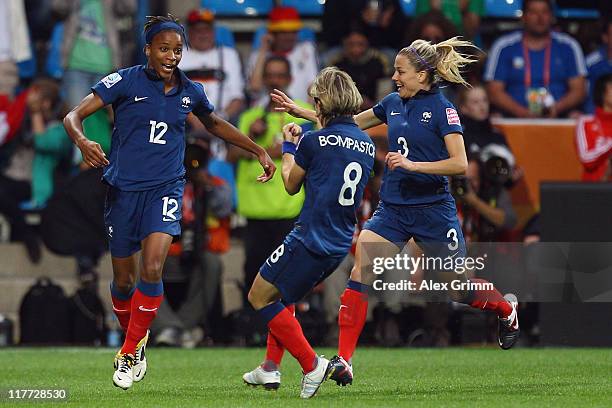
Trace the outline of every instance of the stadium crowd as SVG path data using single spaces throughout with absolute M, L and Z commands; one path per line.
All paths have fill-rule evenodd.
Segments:
M 282 126 L 296 120 L 306 131 L 310 125 L 276 110 L 269 94 L 274 89 L 283 90 L 302 107 L 311 107 L 307 89 L 321 68 L 335 65 L 351 75 L 363 97 L 362 109 L 370 108 L 392 90 L 393 56 L 417 37 L 436 43 L 459 34 L 476 42 L 484 52 L 475 56 L 481 61 L 466 74 L 472 87 L 447 86 L 442 91 L 460 110 L 469 165 L 466 178 L 451 182 L 467 241 L 517 241 L 537 234 L 537 228 L 516 233 L 517 217 L 508 193 L 523 175 L 503 134 L 492 125 L 491 117 L 524 118 L 576 118 L 576 154 L 584 166 L 584 181 L 612 181 L 612 14 L 602 7 L 600 20 L 555 19 L 555 5 L 550 0 L 523 0 L 523 15 L 495 27 L 511 27 L 503 32 L 482 28 L 486 16 L 483 0 L 446 1 L 418 0 L 414 15 L 405 15 L 398 0 L 326 0 L 319 33 L 312 30 L 295 8 L 278 4 L 267 14 L 267 22 L 248 36 L 234 34 L 204 1 L 193 4 L 194 9 L 179 17 L 187 29 L 190 47 L 185 50 L 179 67 L 191 79 L 202 83 L 216 112 L 266 150 L 280 169 Z M 120 68 L 143 62 L 141 33 L 144 16 L 176 11 L 178 1 L 99 0 L 10 0 L 0 2 L 0 229 L 11 232 L 7 239 L 23 242 L 32 263 L 40 263 L 43 241 L 51 250 L 71 232 L 45 226 L 48 213 L 62 206 L 66 189 L 73 189 L 81 200 L 95 200 L 103 186 L 89 188 L 74 181 L 79 178 L 99 179 L 100 173 L 83 162 L 61 125 L 61 118 L 82 99 L 101 78 Z M 183 207 L 181 240 L 172 246 L 164 274 L 166 280 L 186 283 L 187 289 L 163 303 L 153 329 L 158 344 L 193 346 L 214 337 L 223 271 L 222 255 L 233 245 L 244 246 L 244 280 L 240 283 L 245 309 L 233 318 L 238 322 L 251 322 L 246 297 L 258 268 L 291 229 L 304 201 L 303 193 L 287 196 L 279 174 L 266 185 L 254 182 L 261 169 L 254 157 L 211 136 L 199 121 L 188 119 L 187 180 Z M 375 341 L 389 345 L 413 343 L 444 345 L 458 341 L 449 330 L 449 315 L 455 313 L 447 304 L 424 303 L 419 299 L 402 299 L 391 293 L 369 313 Z M 313 310 L 325 314 L 322 324 L 331 328 L 326 340 L 332 343 L 340 296 L 352 264 L 350 254 L 336 273 L 297 308 L 303 312 L 306 330 L 318 330 Z M 77 258 L 79 279 L 94 279 L 98 260 L 105 250 L 103 240 L 90 240 L 55 251 Z M 386 146 L 385 138 L 375 138 L 378 159 L 361 208 L 358 227 L 376 207 Z M 86 135 L 109 152 L 113 122 L 111 111 L 101 110 L 84 121 Z M 100 203 L 72 217 L 102 218 Z M 501 159 L 505 177 L 491 171 L 491 163 Z M 104 236 L 99 223 L 84 231 L 92 236 Z M 42 214 L 41 224 L 27 222 L 27 214 Z M 246 342 L 261 341 L 252 335 Z

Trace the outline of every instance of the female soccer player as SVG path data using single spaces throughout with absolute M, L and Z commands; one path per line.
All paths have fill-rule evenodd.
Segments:
M 355 255 L 355 262 L 347 288 L 342 296 L 338 320 L 339 328 L 339 355 L 347 361 L 351 359 L 365 322 L 367 307 L 366 286 L 362 281 L 362 272 L 370 270 L 375 248 L 389 248 L 392 243 L 400 247 L 412 238 L 419 244 L 428 256 L 447 257 L 465 257 L 465 244 L 461 228 L 457 218 L 455 203 L 449 192 L 446 176 L 464 174 L 468 165 L 462 135 L 462 129 L 456 109 L 440 92 L 437 84 L 442 80 L 469 86 L 461 75 L 460 69 L 475 60 L 458 52 L 455 47 L 475 47 L 471 43 L 455 37 L 437 44 L 432 44 L 423 40 L 415 40 L 411 45 L 400 50 L 395 59 L 393 80 L 397 87 L 397 92 L 391 93 L 372 108 L 355 116 L 355 121 L 362 130 L 384 123 L 388 126 L 389 149 L 381 189 L 381 200 L 377 209 L 360 234 Z M 473 307 L 495 311 L 499 318 L 499 345 L 504 349 L 511 348 L 519 337 L 516 296 L 508 295 L 505 299 L 496 289 L 484 290 L 475 289 L 460 293 L 451 293 L 453 300 L 468 304 Z M 278 109 L 313 121 L 317 119 L 314 112 L 298 107 L 282 92 L 276 91 L 271 95 L 279 105 Z M 471 279 L 471 283 L 486 283 L 481 279 Z M 351 383 L 352 377 L 347 376 L 342 383 Z M 368 244 L 368 254 L 364 253 L 364 244 Z M 466 279 L 464 275 L 455 275 L 456 279 Z
M 350 76 L 336 67 L 322 69 L 309 91 L 315 102 L 316 116 L 322 126 L 321 130 L 306 133 L 296 145 L 302 128 L 294 124 L 286 125 L 283 130 L 282 178 L 288 194 L 296 194 L 304 183 L 306 197 L 300 216 L 294 228 L 260 268 L 248 295 L 249 302 L 266 322 L 269 329 L 267 358 L 261 366 L 243 375 L 243 380 L 250 385 L 276 389 L 280 384 L 279 364 L 284 346 L 299 362 L 303 371 L 301 398 L 311 398 L 334 366 L 327 359 L 317 356 L 306 339 L 290 305 L 299 300 L 316 285 L 336 269 L 350 249 L 356 221 L 356 213 L 374 163 L 375 147 L 369 136 L 359 129 L 352 118 L 362 104 L 361 96 Z
M 147 59 L 147 65 L 130 67 L 108 75 L 92 88 L 92 92 L 64 118 L 64 127 L 81 152 L 85 163 L 93 167 L 105 167 L 103 181 L 109 185 L 106 201 L 105 216 L 114 273 L 111 289 L 113 308 L 126 335 L 124 344 L 115 359 L 114 385 L 125 389 L 143 378 L 146 371 L 144 351 L 151 323 L 155 317 L 163 296 L 162 271 L 164 262 L 173 237 L 179 235 L 185 170 L 183 165 L 185 120 L 192 113 L 215 135 L 256 155 L 265 171 L 257 181 L 266 182 L 274 175 L 275 166 L 265 151 L 213 112 L 202 85 L 191 81 L 177 68 L 186 41 L 184 29 L 172 15 L 149 17 L 144 29 L 146 44 L 144 49 Z M 85 118 L 108 104 L 112 104 L 115 120 L 110 154 L 108 159 L 97 143 L 91 141 L 84 135 L 82 123 Z

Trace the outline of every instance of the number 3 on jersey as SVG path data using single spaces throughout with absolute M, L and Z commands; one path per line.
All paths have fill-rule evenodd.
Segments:
M 408 157 L 409 150 L 406 138 L 402 136 L 397 139 L 401 149 L 398 150 L 398 152 L 403 155 L 401 156 Z
M 354 197 L 356 192 L 357 186 L 361 179 L 363 171 L 359 163 L 355 162 L 351 162 L 345 168 L 343 177 L 344 183 L 341 188 L 339 193 L 338 200 L 339 204 L 343 206 L 347 206 L 354 205 Z M 347 189 L 351 197 L 347 198 L 345 197 Z M 350 178 L 354 170 L 356 174 L 355 174 L 354 178 Z
M 167 141 L 162 138 L 168 129 L 168 125 L 164 122 L 157 122 L 151 119 L 150 124 L 150 132 L 149 143 L 160 144 L 164 145 Z M 156 129 L 161 129 L 156 135 L 155 133 Z

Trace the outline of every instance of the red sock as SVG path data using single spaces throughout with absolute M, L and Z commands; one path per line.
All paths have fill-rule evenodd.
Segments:
M 130 319 L 131 311 L 131 297 L 126 300 L 122 300 L 116 297 L 111 295 L 113 310 L 118 320 L 121 327 L 125 333 L 127 332 Z
M 285 349 L 283 345 L 279 342 L 269 330 L 268 332 L 266 354 L 265 360 L 263 365 L 265 370 L 267 362 L 273 362 L 277 367 L 266 367 L 272 369 L 276 369 L 280 366 Z M 290 313 L 295 316 L 295 306 L 296 305 L 292 304 L 286 307 Z
M 121 353 L 135 354 L 136 347 L 138 343 L 145 335 L 155 317 L 163 299 L 163 295 L 157 296 L 148 296 L 142 293 L 137 286 L 132 297 L 131 308 L 131 316 L 124 344 L 121 350 Z
M 316 365 L 316 354 L 305 337 L 299 323 L 293 314 L 286 308 L 282 308 L 284 309 L 274 316 L 268 323 L 268 327 L 275 338 L 279 342 L 296 358 L 301 366 L 304 373 L 312 372 Z
M 348 362 L 351 359 L 354 352 L 360 335 L 364 327 L 367 313 L 368 302 L 367 293 L 352 289 L 347 287 L 341 297 L 341 304 L 338 315 L 339 335 L 339 341 L 338 354 Z
M 505 300 L 501 294 L 496 288 L 486 290 L 474 290 L 474 298 L 470 304 L 470 306 L 484 310 L 491 310 L 496 312 L 499 317 L 504 318 L 508 317 L 512 311 L 512 307 L 509 302 Z M 471 278 L 469 282 L 476 283 L 488 283 L 487 280 L 476 278 Z

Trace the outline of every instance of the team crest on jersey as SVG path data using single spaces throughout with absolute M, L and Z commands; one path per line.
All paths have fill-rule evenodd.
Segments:
M 181 101 L 182 101 L 181 107 L 182 106 L 184 108 L 189 108 L 191 103 L 190 97 L 188 96 L 184 96 Z
M 432 116 L 432 114 L 430 111 L 426 111 L 422 113 L 422 117 L 421 122 L 424 123 L 429 123 L 430 120 Z
M 461 125 L 459 116 L 456 110 L 452 108 L 446 108 L 447 123 L 450 125 Z
M 108 75 L 101 80 L 102 83 L 108 88 L 110 88 L 122 79 L 121 75 L 115 72 Z

